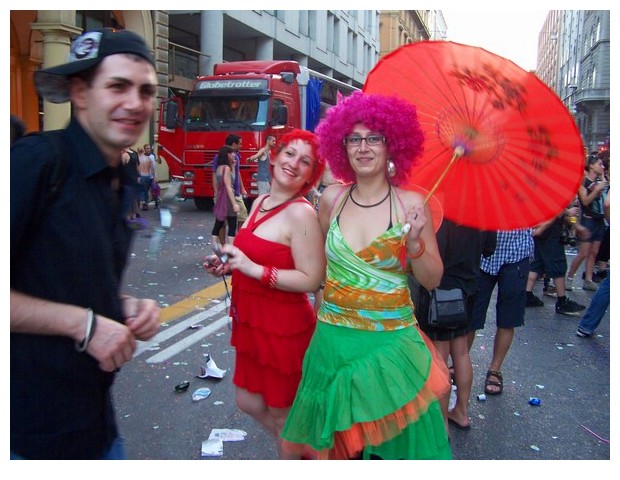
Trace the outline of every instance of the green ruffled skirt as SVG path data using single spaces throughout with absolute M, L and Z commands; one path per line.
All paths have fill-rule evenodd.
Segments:
M 417 327 L 381 332 L 352 329 L 319 322 L 305 356 L 302 368 L 302 379 L 282 434 L 285 449 L 292 453 L 307 453 L 311 448 L 319 459 L 367 458 L 374 454 L 383 459 L 452 459 L 443 417 L 437 398 L 449 391 L 449 377 L 446 367 Z

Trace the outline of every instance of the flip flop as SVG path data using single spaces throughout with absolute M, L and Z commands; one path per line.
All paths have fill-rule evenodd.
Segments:
M 462 425 L 450 418 L 448 418 L 448 422 L 453 425 L 458 429 L 463 431 L 467 431 L 471 429 L 471 425 Z

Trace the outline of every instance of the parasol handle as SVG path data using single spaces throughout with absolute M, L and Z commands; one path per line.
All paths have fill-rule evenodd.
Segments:
M 462 157 L 465 153 L 464 147 L 460 145 L 455 147 L 454 152 L 450 161 L 444 170 L 439 178 L 435 183 L 432 188 L 429 192 L 424 201 L 423 206 L 425 206 L 430 198 L 434 193 L 447 174 L 454 165 L 458 159 Z
M 425 206 L 447 174 L 459 158 L 465 155 L 465 150 L 463 146 L 457 145 L 454 149 L 452 157 L 450 161 L 444 170 L 427 195 L 422 205 Z M 403 227 L 403 235 L 407 235 L 411 228 L 411 224 L 407 223 Z

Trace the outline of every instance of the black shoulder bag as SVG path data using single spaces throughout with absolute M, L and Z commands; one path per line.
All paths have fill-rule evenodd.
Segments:
M 466 300 L 463 291 L 459 288 L 450 289 L 446 290 L 437 288 L 429 292 L 430 294 L 430 303 L 428 311 L 428 324 L 434 328 L 454 329 L 461 328 L 465 326 L 470 322 L 467 314 Z

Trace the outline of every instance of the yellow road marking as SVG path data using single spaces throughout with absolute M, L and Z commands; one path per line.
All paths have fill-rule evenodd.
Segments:
M 218 299 L 225 295 L 226 291 L 222 281 L 197 292 L 189 296 L 177 303 L 169 306 L 162 309 L 161 318 L 161 323 L 165 323 L 174 320 L 194 311 L 204 309 L 208 303 L 215 299 Z

